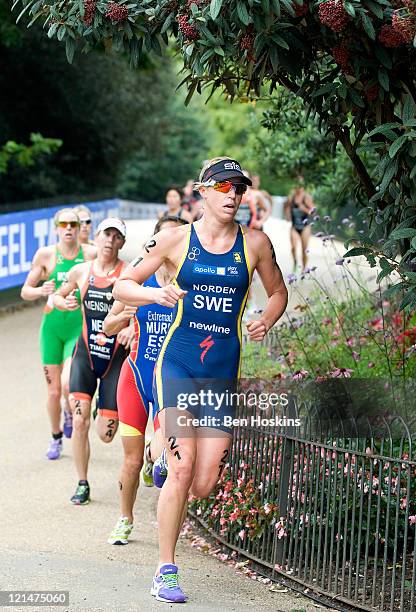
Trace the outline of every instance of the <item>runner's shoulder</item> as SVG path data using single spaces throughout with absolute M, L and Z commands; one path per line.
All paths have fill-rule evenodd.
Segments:
M 187 224 L 176 227 L 163 229 L 151 238 L 156 242 L 155 246 L 162 251 L 170 253 L 172 248 L 178 247 L 184 243 L 189 232 L 189 228 L 190 224 Z
M 270 240 L 263 230 L 247 227 L 246 226 L 242 228 L 248 244 L 254 248 L 261 248 L 262 245 L 270 244 Z
M 269 252 L 272 244 L 270 239 L 266 233 L 262 230 L 258 229 L 245 227 L 243 230 L 250 253 L 254 255 L 257 260 L 260 257 L 262 253 Z
M 83 252 L 84 259 L 89 260 L 95 259 L 97 256 L 97 248 L 95 245 L 91 244 L 81 244 L 81 248 Z
M 40 265 L 44 265 L 50 262 L 52 258 L 56 256 L 56 245 L 50 245 L 48 246 L 40 247 L 36 252 L 33 259 L 33 263 L 36 263 Z

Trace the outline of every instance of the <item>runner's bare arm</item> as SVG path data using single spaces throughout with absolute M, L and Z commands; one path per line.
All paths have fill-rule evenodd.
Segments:
M 302 202 L 298 205 L 301 211 L 310 214 L 314 211 L 315 208 L 312 196 L 308 193 L 305 193 L 304 197 Z
M 42 285 L 38 287 L 39 281 L 47 279 L 46 261 L 48 253 L 47 247 L 38 250 L 33 258 L 31 269 L 21 290 L 21 296 L 23 300 L 31 301 L 42 297 L 46 297 L 55 292 L 55 284 L 54 280 L 46 280 Z
M 55 294 L 53 299 L 54 305 L 58 310 L 69 311 L 75 310 L 80 307 L 78 301 L 74 293 L 77 288 L 78 288 L 80 279 L 85 268 L 85 264 L 78 264 L 69 270 L 67 281 L 63 283 L 59 289 Z
M 287 221 L 291 221 L 291 208 L 292 198 L 289 196 L 284 203 L 284 216 Z
M 130 306 L 126 306 L 121 302 L 116 300 L 103 322 L 103 331 L 108 337 L 119 333 L 124 328 L 128 327 L 132 318 L 136 312 L 137 308 Z
M 260 210 L 259 223 L 260 228 L 264 223 L 270 216 L 272 211 L 270 204 L 267 200 L 263 193 L 259 192 L 257 194 L 257 200 L 256 204 Z
M 162 264 L 172 263 L 172 254 L 179 249 L 185 235 L 180 227 L 173 230 L 163 230 L 151 238 L 145 245 L 143 255 L 133 260 L 115 283 L 112 295 L 118 300 L 129 306 L 139 306 L 154 303 L 173 308 L 179 299 L 186 295 L 183 291 L 171 284 L 161 288 L 143 287 L 142 283 L 155 273 Z
M 266 308 L 259 319 L 248 323 L 247 328 L 251 340 L 257 341 L 261 341 L 269 330 L 280 318 L 286 309 L 288 298 L 288 294 L 281 271 L 277 263 L 273 246 L 267 235 L 259 233 L 259 235 L 255 237 L 258 244 L 255 245 L 258 254 L 256 267 L 268 297 Z

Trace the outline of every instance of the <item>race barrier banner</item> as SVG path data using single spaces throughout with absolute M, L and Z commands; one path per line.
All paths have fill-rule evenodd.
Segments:
M 33 257 L 38 248 L 56 243 L 56 237 L 53 219 L 56 212 L 63 208 L 72 208 L 78 204 L 74 203 L 70 205 L 59 205 L 55 207 L 28 210 L 0 215 L 0 290 L 22 285 L 30 268 Z M 94 228 L 106 217 L 120 215 L 120 202 L 117 198 L 100 201 L 82 203 L 91 210 Z

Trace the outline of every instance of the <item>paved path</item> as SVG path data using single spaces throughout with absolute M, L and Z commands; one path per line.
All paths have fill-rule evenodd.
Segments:
M 105 541 L 118 515 L 117 479 L 121 458 L 121 446 L 118 436 L 111 445 L 102 445 L 95 433 L 91 432 L 92 455 L 90 473 L 92 503 L 85 507 L 74 507 L 68 502 L 76 483 L 70 441 L 65 441 L 63 457 L 57 462 L 49 462 L 43 458 L 48 440 L 48 431 L 45 404 L 46 396 L 38 351 L 37 338 L 42 309 L 37 306 L 0 316 L 1 357 L 0 384 L 2 391 L 2 416 L 0 434 L 2 473 L 0 484 L 2 523 L 0 562 L 1 589 L 70 590 L 70 610 L 119 611 L 148 611 L 165 609 L 167 605 L 155 603 L 148 592 L 156 559 L 156 531 L 155 512 L 158 491 L 154 489 L 140 489 L 135 511 L 135 527 L 131 544 L 125 547 L 111 547 Z M 182 585 L 191 598 L 185 610 L 230 612 L 239 610 L 314 611 L 318 608 L 310 601 L 291 593 L 272 593 L 266 586 L 239 575 L 230 567 L 190 547 L 187 541 L 181 539 L 178 549 L 178 561 L 182 571 Z M 129 242 L 125 250 L 134 257 L 138 246 L 151 232 L 152 222 L 129 222 Z M 282 253 L 283 235 L 279 236 L 278 258 L 284 270 L 289 260 Z

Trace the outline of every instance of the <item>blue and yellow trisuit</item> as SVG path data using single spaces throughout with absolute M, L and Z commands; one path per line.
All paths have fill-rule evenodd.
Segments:
M 190 225 L 186 243 L 173 283 L 188 293 L 178 302 L 175 318 L 162 346 L 155 369 L 154 390 L 155 407 L 157 411 L 178 405 L 178 393 L 198 393 L 201 388 L 220 392 L 229 389 L 232 393 L 240 373 L 242 341 L 241 322 L 248 295 L 251 278 L 251 272 L 245 237 L 240 225 L 236 226 L 237 232 L 233 247 L 226 253 L 214 254 L 204 249 L 193 225 Z M 198 405 L 196 412 L 199 416 L 209 413 L 218 418 L 224 409 L 209 411 Z M 230 429 L 217 424 L 220 429 Z

